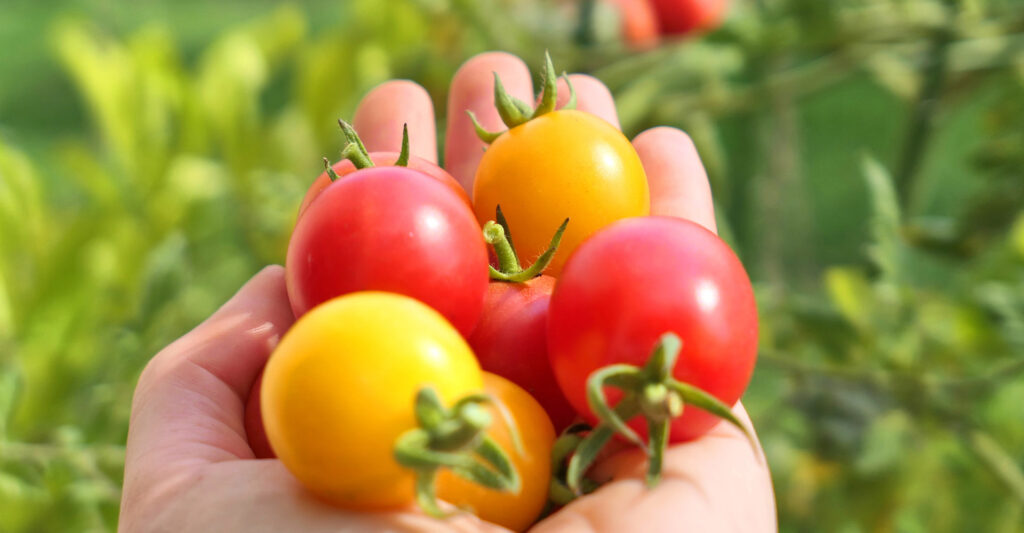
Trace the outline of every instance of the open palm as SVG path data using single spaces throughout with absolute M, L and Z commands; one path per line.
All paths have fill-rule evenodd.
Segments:
M 132 406 L 120 522 L 121 531 L 504 531 L 465 514 L 439 522 L 411 508 L 387 513 L 353 513 L 327 506 L 309 496 L 277 460 L 255 460 L 242 424 L 248 392 L 277 342 L 294 321 L 285 290 L 283 268 L 270 266 L 258 274 L 209 319 L 155 356 L 140 376 Z M 532 531 L 636 531 L 767 532 L 776 530 L 774 499 L 766 463 L 760 449 L 755 455 L 742 432 L 728 424 L 720 424 L 697 441 L 672 446 L 666 454 L 661 485 L 651 490 L 644 485 L 645 457 L 637 450 L 623 450 L 596 464 L 592 477 L 610 480 L 596 492 L 575 501 L 535 526 Z M 484 150 L 464 110 L 472 110 L 487 129 L 502 126 L 493 104 L 493 73 L 497 72 L 510 94 L 530 102 L 534 89 L 525 63 L 505 53 L 485 53 L 470 59 L 455 75 L 449 96 L 445 159 L 447 170 L 469 190 Z M 670 128 L 655 128 L 639 134 L 633 141 L 650 183 L 652 214 L 684 217 L 716 230 L 708 178 L 692 143 L 684 133 Z M 436 163 L 438 155 L 433 106 L 424 88 L 407 81 L 391 81 L 377 87 L 362 99 L 354 123 L 369 151 L 398 151 L 403 123 L 408 125 L 413 155 Z M 614 103 L 608 90 L 592 76 L 572 75 L 580 110 L 592 113 L 619 127 Z M 734 412 L 747 426 L 750 422 L 741 404 Z

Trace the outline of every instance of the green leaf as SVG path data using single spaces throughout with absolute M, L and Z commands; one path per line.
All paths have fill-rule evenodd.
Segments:
M 867 63 L 868 69 L 878 83 L 905 101 L 909 101 L 918 95 L 922 80 L 917 70 L 908 63 L 904 56 L 890 52 L 875 54 Z
M 844 318 L 858 328 L 869 328 L 871 323 L 871 317 L 873 310 L 873 297 L 872 288 L 869 282 L 862 273 L 850 268 L 835 267 L 827 270 L 825 274 L 825 286 L 831 302 Z
M 873 242 L 868 248 L 869 257 L 880 270 L 883 276 L 895 281 L 900 277 L 902 248 L 901 237 L 901 214 L 892 178 L 889 172 L 873 157 L 866 155 L 862 159 L 862 166 L 870 195 L 872 210 L 870 222 Z
M 898 468 L 905 459 L 911 421 L 906 413 L 902 411 L 894 410 L 874 419 L 865 437 L 863 447 L 853 467 L 859 472 L 868 475 L 877 475 Z

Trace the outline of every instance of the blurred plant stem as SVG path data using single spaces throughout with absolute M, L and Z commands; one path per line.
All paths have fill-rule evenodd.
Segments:
M 921 164 L 936 122 L 941 101 L 949 70 L 949 51 L 954 38 L 953 30 L 946 25 L 938 29 L 927 54 L 928 60 L 923 83 L 913 108 L 903 148 L 894 175 L 897 192 L 901 208 L 906 211 L 915 195 Z
M 764 159 L 767 163 L 764 174 L 753 181 L 757 192 L 753 197 L 757 200 L 755 220 L 759 227 L 757 244 L 759 268 L 767 280 L 774 283 L 783 283 L 792 267 L 801 270 L 803 257 L 787 253 L 793 243 L 798 242 L 806 244 L 810 203 L 801 189 L 802 181 L 799 157 L 800 136 L 795 103 L 790 92 L 772 90 L 769 86 L 767 102 L 768 109 L 759 121 L 760 127 L 759 135 Z M 772 65 L 785 62 L 784 58 L 767 59 L 770 71 L 776 70 Z
M 1019 375 L 1024 374 L 1024 357 L 1007 360 L 983 373 L 973 376 L 966 376 L 945 375 L 914 370 L 901 371 L 889 368 L 873 367 L 860 367 L 818 364 L 801 361 L 776 352 L 760 351 L 759 362 L 797 374 L 830 378 L 871 386 L 883 391 L 892 392 L 897 383 L 910 384 L 912 388 L 933 391 L 937 394 L 952 394 L 969 397 L 990 394 L 999 384 L 1016 379 Z
M 868 42 L 830 52 L 772 72 L 752 83 L 734 83 L 724 88 L 722 93 L 710 94 L 698 91 L 651 95 L 656 104 L 646 111 L 657 111 L 659 117 L 678 117 L 697 110 L 719 114 L 747 111 L 765 105 L 771 93 L 785 93 L 795 100 L 817 93 L 858 73 L 881 54 L 896 54 L 911 66 L 920 67 L 931 64 L 932 82 L 922 88 L 919 101 L 925 101 L 925 109 L 918 103 L 915 115 L 924 126 L 913 126 L 911 130 L 922 129 L 926 132 L 932 109 L 928 107 L 926 87 L 938 93 L 947 77 L 952 74 L 960 75 L 1003 66 L 1024 51 L 1024 33 L 954 40 L 946 28 L 938 32 L 943 37 L 930 40 L 915 39 L 878 43 Z M 642 74 L 653 69 L 659 72 L 659 76 L 674 80 L 674 84 L 696 81 L 695 75 L 682 68 L 672 58 L 685 52 L 688 42 L 669 44 L 652 51 L 620 59 L 593 71 L 594 75 L 606 83 L 613 92 L 646 79 Z M 644 117 L 622 116 L 623 124 L 637 124 Z M 937 51 L 941 53 L 942 61 L 932 61 Z M 907 152 L 918 152 L 916 148 Z
M 999 479 L 1020 505 L 1024 505 L 1024 473 L 1017 464 L 1015 458 L 987 432 L 979 430 L 973 430 L 966 437 L 967 445 L 984 465 Z

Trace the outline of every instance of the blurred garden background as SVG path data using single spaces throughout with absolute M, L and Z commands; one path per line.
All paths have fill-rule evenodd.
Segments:
M 762 316 L 761 357 L 745 403 L 754 419 L 773 473 L 782 532 L 1024 532 L 1024 0 L 734 0 L 722 26 L 707 33 L 664 38 L 657 44 L 628 44 L 614 4 L 543 0 L 344 0 L 306 2 L 167 0 L 0 0 L 0 531 L 110 531 L 116 526 L 127 422 L 135 379 L 151 355 L 201 321 L 265 263 L 281 263 L 299 200 L 326 156 L 335 157 L 343 142 L 334 119 L 351 116 L 359 97 L 380 81 L 401 76 L 425 85 L 443 118 L 449 79 L 465 58 L 497 48 L 518 54 L 536 69 L 547 48 L 560 68 L 594 74 L 614 91 L 626 134 L 664 123 L 690 132 L 709 169 L 723 234 L 744 261 L 756 285 Z

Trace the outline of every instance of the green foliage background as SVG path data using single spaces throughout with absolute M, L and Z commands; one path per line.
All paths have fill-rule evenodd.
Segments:
M 567 70 L 593 73 L 613 89 L 627 135 L 660 123 L 680 127 L 692 134 L 709 168 L 724 235 L 744 260 L 757 288 L 763 323 L 761 360 L 746 400 L 772 467 L 782 531 L 889 532 L 1024 531 L 1024 2 L 1012 0 L 737 0 L 726 26 L 712 34 L 633 54 L 616 40 L 614 14 L 600 8 L 581 45 L 578 20 L 565 2 L 494 0 L 362 0 L 305 3 L 168 1 L 122 3 L 102 0 L 6 1 L 0 8 L 0 387 L 0 531 L 103 531 L 115 529 L 127 422 L 134 380 L 150 356 L 203 319 L 264 264 L 281 261 L 298 201 L 325 156 L 341 148 L 334 118 L 349 117 L 363 92 L 389 77 L 411 78 L 428 87 L 442 118 L 448 81 L 458 65 L 475 52 L 498 48 L 518 53 L 535 67 L 546 47 Z

